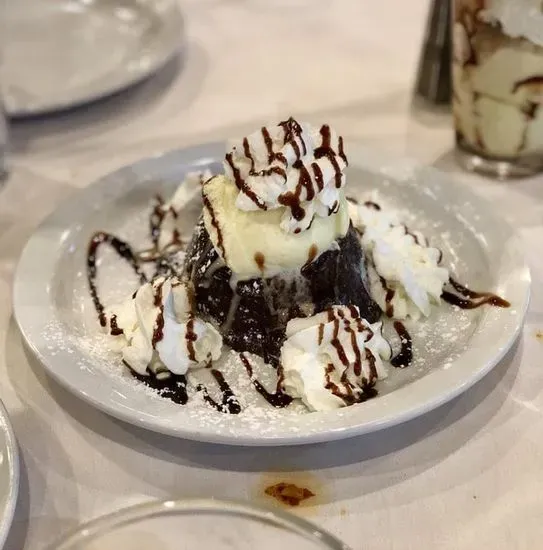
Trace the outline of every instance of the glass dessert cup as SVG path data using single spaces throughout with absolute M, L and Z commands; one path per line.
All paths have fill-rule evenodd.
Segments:
M 275 508 L 257 507 L 243 502 L 209 500 L 165 501 L 134 506 L 91 521 L 49 548 L 51 550 L 140 550 L 159 547 L 163 550 L 204 549 L 212 548 L 216 550 L 259 548 L 263 550 L 281 547 L 302 550 L 349 550 L 347 546 L 323 530 L 300 518 Z
M 522 36 L 508 36 L 499 21 L 490 19 L 485 14 L 486 3 L 481 0 L 456 0 L 453 27 L 453 47 L 454 55 L 452 65 L 454 123 L 456 134 L 456 157 L 464 168 L 501 179 L 530 176 L 543 171 L 543 68 L 543 47 Z

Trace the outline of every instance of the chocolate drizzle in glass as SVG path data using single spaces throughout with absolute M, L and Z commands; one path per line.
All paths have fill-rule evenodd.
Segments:
M 459 283 L 450 276 L 449 283 L 460 296 L 449 291 L 444 290 L 442 294 L 442 298 L 445 302 L 463 309 L 475 309 L 486 304 L 497 307 L 503 308 L 507 308 L 511 305 L 508 301 L 493 293 L 489 292 L 480 292 L 474 291 Z
M 535 75 L 537 76 L 532 76 L 515 82 L 512 87 L 512 93 L 514 94 L 518 92 L 521 88 L 526 87 L 537 86 L 539 89 L 543 84 L 543 75 Z

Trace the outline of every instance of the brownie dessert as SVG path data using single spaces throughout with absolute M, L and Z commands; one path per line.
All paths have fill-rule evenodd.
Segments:
M 334 305 L 356 305 L 365 319 L 372 323 L 381 317 L 381 309 L 369 296 L 362 252 L 354 227 L 350 226 L 346 236 L 336 240 L 337 244 L 303 267 L 297 272 L 289 272 L 267 278 L 259 277 L 238 281 L 230 268 L 224 263 L 213 245 L 202 218 L 197 226 L 191 243 L 188 248 L 183 278 L 190 280 L 194 284 L 197 311 L 204 317 L 212 319 L 219 328 L 225 343 L 238 352 L 247 351 L 257 354 L 272 364 L 277 364 L 281 347 L 285 338 L 286 323 L 292 318 L 309 316 L 321 312 Z

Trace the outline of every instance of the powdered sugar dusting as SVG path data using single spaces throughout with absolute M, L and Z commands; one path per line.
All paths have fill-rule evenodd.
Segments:
M 53 296 L 58 319 L 49 325 L 44 336 L 51 352 L 63 350 L 73 354 L 75 368 L 103 377 L 105 385 L 110 381 L 118 388 L 134 390 L 151 400 L 165 403 L 165 409 L 178 408 L 182 418 L 196 419 L 202 427 L 211 426 L 228 432 L 232 417 L 218 412 L 205 403 L 196 386 L 203 381 L 213 398 L 220 400 L 217 385 L 207 369 L 202 369 L 190 374 L 188 380 L 189 402 L 184 406 L 176 405 L 160 397 L 156 392 L 132 377 L 121 364 L 118 354 L 110 349 L 108 337 L 101 332 L 88 292 L 84 268 L 85 246 L 87 235 L 82 235 L 80 244 L 60 264 Z M 390 377 L 377 383 L 379 394 L 385 395 L 417 380 L 435 368 L 448 368 L 466 346 L 484 314 L 483 310 L 465 311 L 443 304 L 426 320 L 405 323 L 413 339 L 414 362 L 406 370 L 389 367 Z M 475 255 L 464 253 L 467 246 L 474 246 L 472 237 L 466 240 L 466 230 L 462 228 L 462 220 L 457 220 L 459 226 L 451 229 L 451 216 L 447 219 L 439 212 L 432 212 L 427 205 L 418 206 L 398 194 L 398 187 L 394 182 L 377 180 L 378 196 L 398 210 L 410 227 L 425 234 L 432 244 L 443 251 L 443 261 L 461 281 L 484 288 L 489 279 L 487 267 L 482 259 L 479 265 L 467 265 L 461 258 Z M 238 398 L 243 410 L 237 417 L 250 429 L 257 430 L 262 436 L 274 432 L 286 417 L 310 414 L 299 401 L 284 409 L 274 409 L 254 390 L 251 380 L 236 353 L 225 350 L 221 358 L 214 366 L 220 370 Z M 131 243 L 136 249 L 148 247 L 148 225 L 149 201 L 154 189 L 150 186 L 148 194 L 131 204 L 130 215 L 118 215 L 114 205 L 99 212 L 93 220 L 86 222 L 89 232 L 102 229 L 112 232 Z M 100 273 L 98 284 L 103 302 L 106 306 L 128 297 L 137 287 L 137 281 L 129 267 L 123 265 L 116 255 L 105 250 L 100 259 Z M 277 378 L 274 369 L 255 356 L 251 356 L 255 378 L 271 391 L 275 388 Z M 197 201 L 187 207 L 185 220 L 187 231 L 181 236 L 184 241 L 189 240 L 199 212 Z M 357 186 L 351 177 L 347 193 L 356 198 L 368 193 L 367 187 Z M 399 340 L 390 323 L 386 322 L 384 332 L 397 352 Z M 290 434 L 300 430 L 294 422 L 287 426 Z M 326 414 L 343 415 L 342 411 L 334 411 Z

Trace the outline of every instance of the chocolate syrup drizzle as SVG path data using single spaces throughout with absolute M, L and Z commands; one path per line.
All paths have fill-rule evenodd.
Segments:
M 210 395 L 206 387 L 201 384 L 198 385 L 196 389 L 201 392 L 206 403 L 215 408 L 218 412 L 232 414 L 238 414 L 242 411 L 241 406 L 237 398 L 232 391 L 229 385 L 224 378 L 223 374 L 219 371 L 215 369 L 211 369 L 211 373 L 217 382 L 220 390 L 222 393 L 222 399 L 220 403 L 214 400 Z
M 188 402 L 187 381 L 185 376 L 169 373 L 169 376 L 162 378 L 157 378 L 155 374 L 148 369 L 148 375 L 141 375 L 131 368 L 129 364 L 123 361 L 128 370 L 134 378 L 143 383 L 150 388 L 157 391 L 160 396 L 169 399 L 177 404 L 184 405 Z
M 223 237 L 221 228 L 216 217 L 216 215 L 209 199 L 203 194 L 203 201 L 204 207 L 208 212 L 211 219 L 211 225 L 215 228 L 217 235 L 217 245 L 221 253 L 223 260 L 227 261 L 226 260 L 226 251 L 224 245 Z
M 543 85 L 543 74 L 534 76 L 519 80 L 514 83 L 511 90 L 513 94 L 517 93 L 519 89 L 525 86 L 538 85 Z
M 101 231 L 94 234 L 90 240 L 87 252 L 87 277 L 91 296 L 101 327 L 107 327 L 107 321 L 104 306 L 100 299 L 97 287 L 97 253 L 102 244 L 108 246 L 132 267 L 141 285 L 149 281 L 142 268 L 144 263 L 155 263 L 155 277 L 159 274 L 177 275 L 176 267 L 172 264 L 171 252 L 182 249 L 182 242 L 178 233 L 174 232 L 172 242 L 163 250 L 158 250 L 162 226 L 168 212 L 161 197 L 157 196 L 149 220 L 149 230 L 152 247 L 139 253 L 135 252 L 128 243 L 111 234 Z M 148 375 L 141 375 L 124 362 L 132 376 L 157 392 L 162 396 L 182 405 L 188 403 L 187 378 L 163 369 L 161 378 L 148 369 Z M 465 309 L 474 309 L 486 304 L 504 308 L 510 306 L 509 302 L 491 292 L 475 292 L 450 278 L 449 282 L 458 295 L 445 290 L 442 295 L 444 301 Z M 356 391 L 346 378 L 342 377 L 341 388 L 331 380 L 332 364 L 326 374 L 327 389 L 349 404 L 363 401 L 378 394 L 374 384 L 377 377 L 374 356 L 366 349 L 366 357 L 371 369 L 370 380 L 365 382 L 361 392 Z M 206 403 L 221 413 L 240 414 L 241 405 L 221 372 L 215 369 L 210 369 L 222 395 L 220 402 L 212 398 L 207 388 L 202 383 L 196 387 Z M 257 392 L 273 407 L 280 408 L 289 406 L 293 399 L 281 390 L 282 368 L 278 366 L 278 379 L 276 392 L 269 392 L 253 375 L 253 367 L 245 354 L 241 353 L 240 358 Z M 413 356 L 412 339 L 404 325 L 397 320 L 393 325 L 401 340 L 401 350 L 391 361 L 392 366 L 403 368 L 410 364 Z M 314 193 L 307 168 L 300 163 L 300 180 L 295 193 L 286 194 L 284 201 L 292 208 L 293 214 L 305 215 L 300 205 L 301 189 L 306 188 L 308 198 Z M 298 158 L 307 152 L 305 143 L 300 139 L 301 148 L 295 138 L 301 135 L 301 127 L 293 118 L 279 124 L 285 129 L 285 141 L 292 141 L 295 152 Z M 330 147 L 330 128 L 324 125 L 321 129 L 322 145 L 315 152 L 315 157 L 328 156 L 336 169 L 336 186 L 341 186 L 341 174 L 333 152 Z M 163 338 L 164 320 L 162 301 L 162 285 L 156 285 L 154 299 L 155 306 L 162 307 L 152 334 L 153 347 Z M 333 310 L 328 310 L 329 321 L 334 321 L 334 333 L 332 343 L 342 364 L 349 364 L 345 352 L 338 338 L 340 318 L 345 317 L 340 309 L 336 319 Z M 194 342 L 197 338 L 193 328 L 194 319 L 190 319 L 187 325 L 186 339 L 189 358 L 195 360 Z M 204 197 L 204 205 L 211 217 L 211 222 L 217 231 L 218 246 L 225 257 L 222 234 L 211 205 Z M 262 131 L 267 148 L 270 162 L 276 159 L 286 165 L 286 160 L 282 154 L 274 152 L 269 134 L 264 127 Z M 362 360 L 356 341 L 356 332 L 350 327 L 345 327 L 350 331 L 355 357 L 354 373 L 360 376 Z M 380 280 L 386 292 L 386 313 L 390 318 L 395 314 L 392 305 L 394 290 L 387 287 L 385 279 Z M 124 333 L 119 326 L 114 314 L 109 321 L 110 335 L 117 336 Z M 322 174 L 318 165 L 313 163 L 312 168 L 318 188 L 322 190 Z M 254 160 L 251 156 L 248 141 L 244 140 L 243 144 L 245 155 L 250 159 L 254 170 Z M 316 258 L 317 248 L 312 246 L 308 252 L 308 264 Z M 338 155 L 346 162 L 342 139 L 339 138 Z M 366 201 L 365 206 L 377 210 L 381 208 L 377 203 Z M 351 315 L 355 323 L 360 323 L 356 309 L 352 308 Z M 319 325 L 319 345 L 324 336 L 324 325 Z M 255 257 L 255 261 L 264 268 L 264 258 Z M 232 162 L 231 163 L 235 178 L 240 176 Z M 273 171 L 281 171 L 281 167 L 272 167 Z M 417 241 L 417 236 L 405 229 L 407 234 L 411 234 Z M 357 200 L 349 197 L 349 201 L 358 204 Z M 172 209 L 172 214 L 177 218 L 177 213 Z
M 244 353 L 240 353 L 239 356 L 244 365 L 254 387 L 259 394 L 271 405 L 276 408 L 282 408 L 286 407 L 292 403 L 293 398 L 284 393 L 281 389 L 282 376 L 280 371 L 275 393 L 269 392 L 258 380 L 253 377 L 253 367 L 249 360 Z M 281 366 L 277 369 L 280 370 Z
M 394 321 L 394 327 L 397 333 L 400 338 L 401 346 L 399 353 L 390 360 L 391 364 L 397 368 L 404 368 L 410 365 L 413 358 L 412 339 L 409 333 L 403 323 L 399 321 Z
M 125 242 L 113 235 L 105 232 L 97 232 L 92 237 L 89 243 L 87 253 L 87 276 L 91 297 L 99 318 L 100 325 L 104 328 L 107 324 L 107 319 L 104 311 L 105 309 L 99 297 L 96 281 L 97 277 L 97 265 L 96 265 L 98 249 L 103 245 L 107 245 L 116 252 L 118 256 L 125 260 L 133 269 L 135 273 L 139 278 L 141 284 L 147 283 L 147 278 L 141 269 L 136 255 L 128 243 Z M 115 330 L 112 324 L 112 330 Z
M 355 388 L 348 378 L 348 368 L 350 364 L 346 351 L 339 338 L 339 331 L 342 326 L 350 334 L 352 350 L 355 356 L 353 371 L 356 376 L 360 376 L 362 372 L 362 360 L 361 350 L 356 339 L 357 333 L 367 332 L 366 342 L 373 336 L 372 330 L 363 324 L 358 309 L 352 305 L 348 307 L 351 318 L 347 320 L 343 310 L 331 308 L 327 311 L 327 322 L 333 323 L 333 332 L 331 342 L 341 363 L 345 368 L 341 378 L 341 387 L 332 380 L 332 375 L 335 369 L 332 363 L 328 365 L 325 371 L 325 388 L 330 390 L 332 394 L 344 401 L 346 405 L 363 402 L 377 395 L 377 391 L 374 386 L 377 379 L 376 359 L 370 350 L 366 348 L 364 358 L 368 363 L 370 371 L 368 379 L 362 377 L 360 388 Z M 324 332 L 324 322 L 318 326 L 318 346 L 322 343 Z
M 497 307 L 505 308 L 510 307 L 510 303 L 506 300 L 495 294 L 490 292 L 480 292 L 474 291 L 456 281 L 453 277 L 449 277 L 449 283 L 460 296 L 447 290 L 442 291 L 442 299 L 449 304 L 457 306 L 463 309 L 475 309 L 486 304 Z M 385 314 L 390 318 L 394 318 L 394 308 L 392 302 L 395 295 L 395 290 L 388 287 L 387 282 L 382 276 L 379 276 L 380 283 L 385 293 Z M 405 233 L 413 238 L 416 244 L 423 246 L 427 246 L 428 244 L 425 238 L 418 235 L 409 230 L 408 226 L 402 225 Z M 368 201 L 363 204 L 376 210 L 381 210 L 380 205 L 371 201 Z M 441 264 L 443 257 L 443 251 L 439 249 L 439 254 L 438 265 Z M 354 204 L 360 204 L 355 198 L 347 197 L 348 201 Z M 404 326 L 402 330 L 409 336 Z M 357 228 L 357 233 L 362 234 Z M 395 322 L 395 327 L 399 333 L 398 329 Z
M 449 291 L 443 291 L 442 298 L 445 302 L 458 307 L 469 310 L 478 308 L 486 304 L 502 308 L 507 308 L 511 306 L 510 302 L 491 292 L 480 292 L 474 291 L 459 283 L 450 276 L 449 283 L 460 296 L 457 295 Z
M 307 152 L 307 145 L 302 138 L 302 127 L 294 118 L 290 118 L 278 124 L 284 131 L 283 144 L 292 146 L 296 159 L 292 167 L 299 170 L 299 179 L 294 191 L 287 191 L 278 197 L 278 202 L 291 210 L 292 217 L 297 221 L 301 221 L 305 216 L 306 212 L 302 206 L 302 191 L 305 190 L 306 195 L 304 200 L 311 201 L 324 187 L 323 173 L 319 165 L 313 162 L 309 167 L 304 164 L 301 159 Z M 252 163 L 248 175 L 255 176 L 262 176 L 277 174 L 286 182 L 287 176 L 287 161 L 283 153 L 274 151 L 272 139 L 267 128 L 263 127 L 261 131 L 263 140 L 267 150 L 269 165 L 278 160 L 280 165 L 271 166 L 267 169 L 258 171 L 255 168 L 255 160 L 252 154 L 247 137 L 243 141 L 243 155 Z M 315 149 L 314 154 L 315 159 L 326 157 L 332 165 L 336 187 L 340 188 L 343 182 L 341 169 L 337 159 L 338 155 L 347 166 L 342 136 L 338 138 L 338 149 L 337 154 L 331 147 L 331 131 L 329 125 L 323 125 L 320 130 L 322 141 L 320 146 Z M 267 210 L 266 204 L 248 185 L 235 164 L 232 153 L 227 153 L 226 160 L 231 169 L 236 187 L 262 210 Z M 330 209 L 329 214 L 337 213 L 338 204 Z M 310 169 L 313 173 L 316 189 L 311 178 Z
M 114 235 L 101 231 L 94 234 L 90 240 L 87 252 L 87 277 L 92 300 L 102 327 L 107 327 L 105 307 L 100 299 L 97 287 L 97 250 L 103 245 L 107 245 L 132 267 L 141 285 L 149 281 L 142 269 L 142 264 L 155 263 L 155 275 L 168 270 L 174 276 L 176 267 L 171 264 L 171 256 L 159 254 L 158 244 L 166 212 L 163 208 L 164 201 L 158 196 L 150 216 L 149 223 L 152 248 L 139 253 L 134 252 L 129 244 Z M 131 368 L 129 364 L 123 361 L 132 376 L 154 390 L 160 395 L 182 405 L 188 402 L 187 382 L 186 377 L 174 374 L 165 369 L 160 373 L 168 375 L 160 378 L 148 368 L 147 375 L 141 375 Z M 203 393 L 204 401 L 220 412 L 231 414 L 240 414 L 241 406 L 221 373 L 213 368 L 212 373 L 222 393 L 222 399 L 219 404 L 210 396 L 206 387 L 201 384 L 196 388 Z M 163 339 L 164 317 L 162 302 L 162 283 L 154 289 L 154 305 L 161 308 L 153 329 L 152 342 L 153 348 Z M 186 336 L 189 359 L 195 360 L 194 340 L 198 339 L 193 329 L 194 320 L 190 319 L 187 324 Z M 118 326 L 117 319 L 114 314 L 110 320 L 110 334 L 115 337 L 124 333 Z

